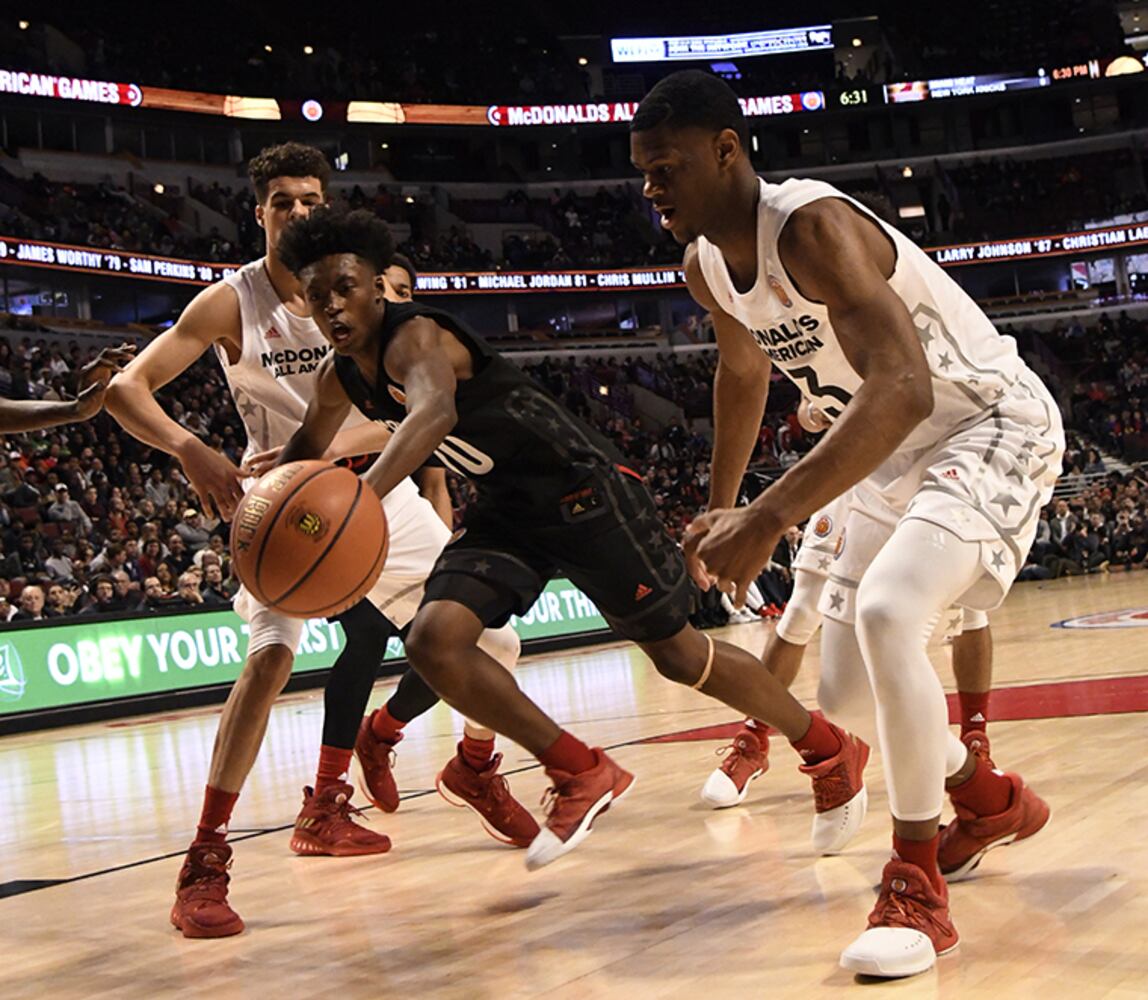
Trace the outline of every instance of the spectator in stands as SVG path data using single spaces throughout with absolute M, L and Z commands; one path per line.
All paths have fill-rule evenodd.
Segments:
M 45 563 L 46 554 L 38 535 L 31 532 L 26 532 L 21 535 L 15 555 L 18 561 L 19 575 L 28 578 L 46 575 L 47 571 Z
M 222 606 L 229 605 L 234 595 L 234 590 L 224 579 L 220 562 L 216 559 L 212 562 L 205 561 L 203 568 L 203 582 L 202 595 L 205 603 L 212 606 Z
M 13 622 L 40 621 L 57 616 L 54 612 L 45 606 L 45 593 L 41 587 L 30 583 L 21 590 L 19 601 L 19 609 L 8 619 Z
M 1070 511 L 1069 506 L 1066 500 L 1061 499 L 1056 501 L 1055 512 L 1049 523 L 1051 540 L 1061 554 L 1066 554 L 1069 540 L 1077 532 L 1078 520 Z
M 97 555 L 90 561 L 88 568 L 90 573 L 95 574 L 110 575 L 116 571 L 122 569 L 126 561 L 126 554 L 123 546 L 120 542 L 109 541 Z
M 71 613 L 71 609 L 76 597 L 76 592 L 70 588 L 66 587 L 61 583 L 55 582 L 48 586 L 45 602 L 45 608 L 56 616 L 61 617 Z
M 79 503 L 72 499 L 67 485 L 60 483 L 55 486 L 55 500 L 48 508 L 47 517 L 50 521 L 71 523 L 80 535 L 90 535 L 92 531 L 92 521 Z
M 59 580 L 70 579 L 72 575 L 72 562 L 67 553 L 67 544 L 64 539 L 56 538 L 51 541 L 51 554 L 44 563 L 48 576 L 53 580 Z
M 177 595 L 184 607 L 197 609 L 207 606 L 205 599 L 200 590 L 200 578 L 198 574 L 190 570 L 181 574 L 178 579 L 178 588 Z
M 188 508 L 183 511 L 181 522 L 175 526 L 174 532 L 183 540 L 188 550 L 193 554 L 206 547 L 210 538 L 210 532 L 204 527 L 200 513 L 193 508 Z
M 99 576 L 94 578 L 91 589 L 92 600 L 78 614 L 85 616 L 92 616 L 115 613 L 123 610 L 122 604 L 116 600 L 114 580 L 109 576 Z
M 187 570 L 193 564 L 193 557 L 181 535 L 174 531 L 167 538 L 167 553 L 164 560 L 177 575 Z
M 138 610 L 143 600 L 143 595 L 139 589 L 135 587 L 129 574 L 121 568 L 116 570 L 111 573 L 115 591 L 115 601 L 120 605 L 122 610 L 131 611 Z

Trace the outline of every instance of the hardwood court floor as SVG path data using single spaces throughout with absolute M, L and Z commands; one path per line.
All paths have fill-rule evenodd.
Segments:
M 807 847 L 812 798 L 784 742 L 773 740 L 773 768 L 738 809 L 710 812 L 696 798 L 722 740 L 641 741 L 737 721 L 734 712 L 663 680 L 626 644 L 526 659 L 519 674 L 525 689 L 584 738 L 610 746 L 639 779 L 632 796 L 600 820 L 593 836 L 573 854 L 539 873 L 526 873 L 520 853 L 491 841 L 468 812 L 453 809 L 430 790 L 457 737 L 460 725 L 442 706 L 410 726 L 397 761 L 403 805 L 393 817 L 367 816 L 396 842 L 389 856 L 353 859 L 299 858 L 289 853 L 287 832 L 317 757 L 322 703 L 318 692 L 284 698 L 273 713 L 266 744 L 234 817 L 233 903 L 248 923 L 244 935 L 216 941 L 186 941 L 167 924 L 173 884 L 200 802 L 218 708 L 1 739 L 0 918 L 5 948 L 0 997 L 425 998 L 720 998 L 837 996 L 843 990 L 870 997 L 1140 997 L 1148 995 L 1148 767 L 1144 756 L 1148 666 L 1142 629 L 1059 629 L 1049 624 L 1071 616 L 1148 606 L 1148 577 L 1136 575 L 1019 585 L 994 620 L 1000 715 L 990 728 L 997 763 L 1020 771 L 1052 803 L 1053 822 L 1037 839 L 989 855 L 973 880 L 951 890 L 962 947 L 926 975 L 905 981 L 861 983 L 836 966 L 838 952 L 863 928 L 890 839 L 879 758 L 870 767 L 871 817 L 844 856 L 817 860 Z M 546 781 L 520 750 L 503 745 L 517 796 L 535 808 Z M 725 629 L 726 637 L 756 650 L 772 628 L 757 624 Z M 816 642 L 795 691 L 810 701 L 817 670 Z M 934 659 L 951 690 L 947 650 L 937 645 Z M 14 895 L 22 880 L 64 880 Z M 390 685 L 379 685 L 371 704 L 384 700 Z

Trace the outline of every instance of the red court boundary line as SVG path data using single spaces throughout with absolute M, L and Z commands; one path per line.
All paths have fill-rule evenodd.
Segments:
M 1053 682 L 993 689 L 990 703 L 990 718 L 993 722 L 1124 714 L 1148 711 L 1148 674 L 1108 678 Z M 648 738 L 639 742 L 646 744 L 730 739 L 742 725 L 739 721 L 695 728 Z M 959 723 L 957 694 L 948 694 L 949 723 Z

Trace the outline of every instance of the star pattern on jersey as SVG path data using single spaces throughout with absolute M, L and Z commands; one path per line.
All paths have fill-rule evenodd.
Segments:
M 830 608 L 835 611 L 838 611 L 842 609 L 844 605 L 844 595 L 838 590 L 834 590 L 830 596 Z
M 667 553 L 661 564 L 662 572 L 669 574 L 678 566 L 678 558 L 676 550 Z
M 831 563 L 831 558 L 827 556 L 823 556 L 818 559 L 818 568 L 823 571 L 828 569 Z
M 657 544 L 662 537 L 662 533 L 657 530 L 652 530 L 647 537 L 647 546 L 651 548 Z
M 560 425 L 559 421 L 553 417 L 551 417 L 546 421 L 547 425 L 552 431 L 556 431 L 559 429 Z
M 1002 570 L 1006 562 L 1003 550 L 998 549 L 993 551 L 991 561 L 994 569 Z
M 237 407 L 243 417 L 249 417 L 254 415 L 258 411 L 257 407 L 247 394 L 242 389 L 235 389 L 233 392 L 233 397 Z
M 963 615 L 959 612 L 956 612 L 949 620 L 946 627 L 946 632 L 954 633 L 958 629 L 962 622 Z
M 1006 389 L 998 387 L 994 392 L 994 400 L 998 401 L 1003 398 L 1006 394 Z
M 989 501 L 1001 507 L 1004 516 L 1008 517 L 1011 506 L 1020 506 L 1020 502 L 1010 493 L 1000 492 Z
M 943 352 L 938 359 L 938 366 L 942 371 L 946 371 L 953 366 L 954 362 L 947 352 Z
M 1023 484 L 1027 478 L 1025 472 L 1021 469 L 1019 465 L 1015 465 L 1005 474 L 1007 478 L 1015 478 L 1019 484 Z
M 491 569 L 491 563 L 485 559 L 478 559 L 473 565 L 473 571 L 480 575 L 485 575 L 489 573 Z

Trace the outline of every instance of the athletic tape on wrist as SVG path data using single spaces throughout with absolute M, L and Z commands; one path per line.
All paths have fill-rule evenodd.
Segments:
M 708 645 L 708 655 L 705 667 L 698 681 L 692 685 L 692 689 L 700 691 L 708 679 L 711 673 L 715 655 L 715 647 L 713 639 L 709 635 L 705 635 Z

